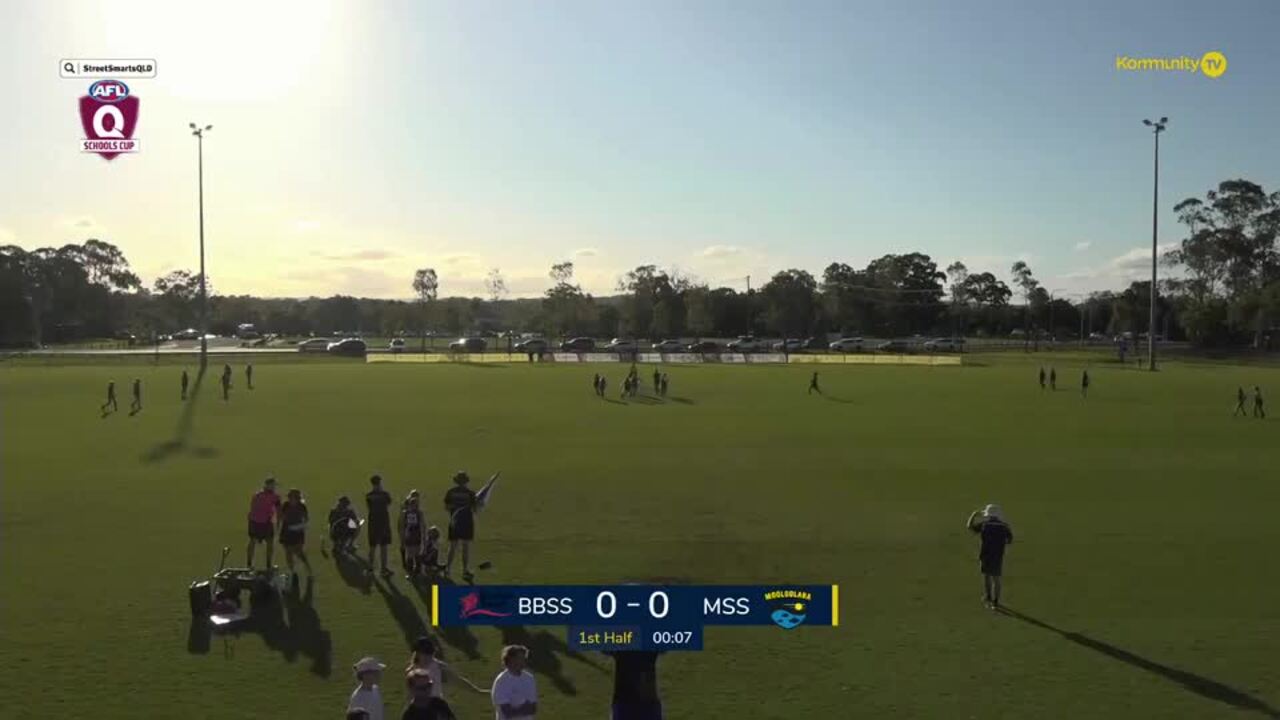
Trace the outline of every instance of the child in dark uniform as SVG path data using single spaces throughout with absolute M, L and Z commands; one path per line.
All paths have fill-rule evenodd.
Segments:
M 402 563 L 406 573 L 406 579 L 412 579 L 419 570 L 418 562 L 422 553 L 425 525 L 425 518 L 419 506 L 419 493 L 414 489 L 406 499 L 401 511 L 399 532 L 401 540 L 401 547 Z
M 347 496 L 343 496 L 338 499 L 337 504 L 330 512 L 328 518 L 330 533 L 330 537 L 336 552 L 351 552 L 355 550 L 355 542 L 358 532 L 358 517 Z
M 297 575 L 294 569 L 294 557 L 300 558 L 307 570 L 308 575 L 312 575 L 312 569 L 304 550 L 305 540 L 305 529 L 310 516 L 300 490 L 290 489 L 285 500 L 280 509 L 280 544 L 284 548 L 288 567 L 293 576 L 293 581 L 297 583 Z
M 998 505 L 988 504 L 981 510 L 975 511 L 970 515 L 966 525 L 971 532 L 979 534 L 981 539 L 979 556 L 981 573 L 984 579 L 984 604 L 990 609 L 1000 609 L 1000 599 L 1003 557 L 1007 545 L 1014 541 L 1010 526 L 1004 521 L 1002 512 Z

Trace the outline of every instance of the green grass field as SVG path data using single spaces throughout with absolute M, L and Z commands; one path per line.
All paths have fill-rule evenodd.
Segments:
M 977 368 L 821 367 L 826 397 L 805 395 L 809 367 L 670 367 L 672 398 L 616 403 L 593 397 L 589 376 L 607 368 L 615 395 L 623 366 L 378 365 L 280 362 L 259 365 L 254 392 L 245 391 L 238 367 L 232 403 L 221 402 L 211 374 L 194 404 L 179 404 L 176 365 L 39 366 L 12 361 L 0 366 L 0 698 L 23 703 L 9 717 L 337 718 L 353 685 L 349 664 L 371 653 L 399 668 L 427 618 L 424 598 L 400 578 L 364 592 L 321 555 L 314 528 L 308 542 L 317 573 L 310 607 L 287 601 L 283 625 L 200 647 L 191 630 L 185 585 L 211 572 L 223 544 L 242 563 L 248 498 L 269 471 L 308 494 L 313 516 L 324 514 L 338 494 L 362 495 L 371 472 L 381 472 L 396 498 L 418 487 L 433 523 L 452 470 L 505 474 L 491 507 L 481 517 L 477 558 L 494 562 L 481 581 L 499 583 L 609 583 L 623 581 L 841 584 L 840 628 L 709 628 L 703 653 L 669 654 L 660 661 L 660 683 L 670 718 L 1005 717 L 1277 717 L 1280 699 L 1280 582 L 1277 578 L 1280 422 L 1231 418 L 1236 385 L 1280 389 L 1277 369 L 1173 365 L 1156 374 L 1098 365 L 1088 401 L 1078 394 L 1079 363 L 1059 360 L 1060 391 L 1040 392 L 1030 362 L 1005 356 Z M 487 686 L 505 639 L 532 646 L 545 719 L 606 718 L 612 676 L 607 657 L 567 653 L 563 628 L 529 628 L 522 634 L 486 629 L 444 634 L 444 657 Z M 974 539 L 962 527 L 968 512 L 991 500 L 1003 504 L 1017 536 L 1006 561 L 1005 601 L 1018 616 L 983 610 Z M 487 699 L 452 685 L 447 695 L 463 719 L 493 717 Z M 109 378 L 120 388 L 121 412 L 102 419 L 97 409 Z M 130 418 L 127 383 L 135 375 L 145 381 L 145 411 Z M 383 685 L 394 718 L 405 697 L 396 672 Z

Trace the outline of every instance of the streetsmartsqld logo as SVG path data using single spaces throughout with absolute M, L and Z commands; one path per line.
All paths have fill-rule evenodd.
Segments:
M 1174 57 L 1149 57 L 1137 58 L 1125 55 L 1117 56 L 1115 62 L 1115 70 L 1129 72 L 1184 72 L 1193 74 L 1198 72 L 1210 78 L 1218 78 L 1224 74 L 1228 66 L 1227 59 L 1220 51 L 1208 51 L 1198 58 L 1186 55 Z
M 138 152 L 140 148 L 139 141 L 133 138 L 137 123 L 139 110 L 139 99 L 131 94 L 127 85 L 122 81 L 106 79 L 95 82 L 90 86 L 87 94 L 79 99 L 79 111 L 82 127 L 86 136 L 81 142 L 81 152 L 98 154 L 108 161 L 120 154 Z

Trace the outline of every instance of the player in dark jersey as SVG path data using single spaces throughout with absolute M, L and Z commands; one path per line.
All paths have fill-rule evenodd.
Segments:
M 1266 416 L 1265 414 L 1263 397 L 1259 386 L 1255 386 L 1253 396 L 1253 416 L 1264 420 Z
M 373 475 L 370 480 L 371 490 L 366 494 L 369 553 L 369 573 L 373 572 L 375 549 L 380 550 L 381 558 L 380 568 L 383 576 L 388 577 L 392 574 L 388 567 L 387 548 L 391 543 L 391 531 L 390 508 L 393 501 L 391 496 L 382 486 L 382 478 L 378 475 Z
M 601 377 L 599 373 L 595 373 L 593 380 L 593 391 L 595 395 L 600 396 L 601 394 Z
M 655 395 L 659 395 L 661 388 L 661 381 L 662 375 L 656 365 L 652 375 L 653 383 L 653 390 Z
M 1089 375 L 1087 370 L 1084 370 L 1082 374 L 1081 385 L 1081 389 L 1082 397 L 1087 397 L 1090 381 Z
M 181 398 L 184 402 L 188 397 L 189 377 L 188 373 L 184 368 L 181 378 Z
M 419 505 L 419 494 L 417 490 L 413 490 L 406 498 L 400 512 L 399 525 L 399 535 L 401 543 L 401 553 L 402 565 L 406 573 L 406 579 L 413 579 L 419 570 L 419 559 L 422 554 L 425 529 L 425 517 Z
M 229 365 L 224 365 L 224 369 L 221 378 L 221 384 L 224 401 L 229 401 L 229 391 L 231 387 L 232 372 Z
M 1051 366 L 1049 376 L 1049 383 L 1051 391 L 1056 391 L 1056 368 L 1052 367 Z
M 818 376 L 818 372 L 814 371 L 812 375 L 808 388 L 808 394 L 812 394 L 815 391 L 822 395 L 819 385 Z
M 298 578 L 294 565 L 294 557 L 299 558 L 306 568 L 308 575 L 312 575 L 312 568 L 305 552 L 305 530 L 310 516 L 301 491 L 295 488 L 288 491 L 287 498 L 280 508 L 280 530 L 279 541 L 285 552 L 286 563 L 296 585 Z
M 1045 369 L 1041 367 L 1038 374 L 1038 379 L 1041 390 L 1044 390 L 1046 386 L 1046 374 Z
M 113 411 L 118 411 L 118 406 L 116 396 L 114 381 L 109 381 L 107 388 L 107 395 L 106 400 L 102 405 L 100 409 L 104 415 L 107 414 L 107 407 L 110 406 Z
M 253 382 L 253 365 L 250 363 L 248 363 L 245 370 L 247 389 L 251 390 L 254 389 Z
M 1233 418 L 1237 415 L 1244 416 L 1249 416 L 1245 408 L 1246 394 L 1242 386 L 1238 386 L 1237 395 L 1237 403 L 1233 414 Z
M 669 383 L 669 378 L 667 373 L 662 373 L 660 381 L 660 395 L 663 397 L 667 396 Z
M 358 534 L 359 520 L 355 509 L 351 507 L 350 500 L 347 496 L 343 496 L 338 499 L 336 506 L 330 510 L 328 517 L 329 531 L 330 538 L 333 543 L 335 552 L 353 552 L 355 548 L 355 540 Z
M 142 410 L 142 385 L 140 379 L 135 378 L 132 384 L 131 414 L 135 414 Z
M 610 720 L 663 720 L 662 704 L 658 694 L 656 665 L 660 652 L 646 651 L 618 651 L 603 653 L 614 659 L 614 685 Z
M 1010 526 L 1004 521 L 1002 512 L 998 505 L 988 504 L 981 510 L 974 511 L 969 517 L 966 525 L 969 530 L 981 537 L 979 557 L 980 569 L 984 579 L 984 604 L 991 609 L 999 609 L 1000 603 L 1002 568 L 1006 546 L 1014 541 Z
M 601 397 L 605 397 L 607 388 L 607 378 L 602 375 L 599 379 L 598 393 Z
M 451 571 L 457 547 L 461 546 L 463 573 L 464 580 L 470 582 L 473 578 L 470 568 L 470 545 L 474 537 L 474 518 L 477 507 L 476 493 L 467 487 L 470 478 L 465 471 L 459 471 L 453 478 L 455 485 L 447 491 L 444 497 L 445 510 L 449 517 L 448 538 L 450 542 L 444 570 L 446 577 Z

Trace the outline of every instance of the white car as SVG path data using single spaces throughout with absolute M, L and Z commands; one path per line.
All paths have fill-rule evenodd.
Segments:
M 603 348 L 608 352 L 623 353 L 633 353 L 637 351 L 637 346 L 635 341 L 615 338 Z
M 548 349 L 548 343 L 545 339 L 539 338 L 529 338 L 517 343 L 513 347 L 514 351 L 520 353 L 545 353 Z
M 404 338 L 395 338 L 390 341 L 388 350 L 392 353 L 401 353 L 404 351 L 406 344 Z
M 296 344 L 299 352 L 327 352 L 330 341 L 328 338 L 318 337 L 302 341 Z
M 829 344 L 829 349 L 836 352 L 861 352 L 863 348 L 863 339 L 860 337 L 848 337 L 841 338 Z
M 763 349 L 764 343 L 751 336 L 741 336 L 733 342 L 728 343 L 727 348 L 730 352 L 743 353 L 756 352 Z
M 684 345 L 677 340 L 671 339 L 667 339 L 652 344 L 652 349 L 657 352 L 662 353 L 679 353 L 684 352 Z
M 923 349 L 928 352 L 958 352 L 964 349 L 964 338 L 938 338 L 927 341 L 923 345 Z
M 804 346 L 804 341 L 800 339 L 785 339 L 781 341 L 773 343 L 771 349 L 777 352 L 793 353 L 802 350 Z

